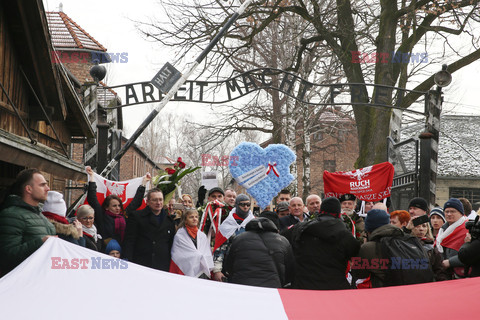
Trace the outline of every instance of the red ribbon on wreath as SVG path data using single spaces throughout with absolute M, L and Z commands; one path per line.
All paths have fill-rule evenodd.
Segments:
M 272 169 L 274 173 L 278 178 L 279 176 L 279 174 L 276 168 L 274 168 L 278 165 L 277 164 L 275 161 L 273 165 L 269 162 L 268 167 L 268 171 L 267 169 L 266 175 L 268 175 Z

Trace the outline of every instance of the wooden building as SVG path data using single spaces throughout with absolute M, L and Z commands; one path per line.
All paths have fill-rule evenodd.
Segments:
M 0 1 L 0 201 L 4 195 L 8 186 L 13 182 L 17 173 L 26 167 L 35 167 L 43 171 L 51 189 L 64 192 L 68 180 L 87 180 L 82 165 L 72 160 L 71 137 L 93 138 L 94 133 L 91 124 L 67 72 L 59 64 L 53 63 L 51 54 L 53 49 L 42 0 Z

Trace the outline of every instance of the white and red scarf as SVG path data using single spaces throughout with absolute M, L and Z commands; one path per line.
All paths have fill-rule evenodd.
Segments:
M 205 234 L 200 230 L 197 231 L 197 238 L 196 236 L 197 247 L 196 248 L 191 238 L 188 234 L 186 228 L 180 228 L 175 235 L 171 251 L 171 257 L 170 272 L 184 275 L 192 277 L 199 277 L 200 275 L 205 274 L 210 277 L 210 272 L 213 268 L 213 259 L 209 243 Z
M 230 212 L 228 216 L 220 226 L 215 236 L 215 243 L 213 251 L 214 251 L 218 248 L 224 243 L 238 230 L 245 227 L 248 222 L 255 218 L 251 210 L 248 213 L 247 217 L 243 220 L 241 224 L 238 224 L 235 218 L 239 218 L 236 212 L 236 208 L 233 208 Z
M 465 223 L 469 219 L 463 215 L 462 217 L 452 224 L 447 227 L 447 229 L 440 228 L 439 232 L 437 236 L 435 244 L 439 252 L 443 254 L 443 248 L 451 248 L 457 252 L 464 243 L 464 239 L 468 231 L 465 227 Z

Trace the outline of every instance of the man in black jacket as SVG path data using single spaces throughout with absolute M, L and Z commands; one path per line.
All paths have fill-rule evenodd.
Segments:
M 318 217 L 316 219 L 296 224 L 295 226 L 285 231 L 284 235 L 290 242 L 292 246 L 295 258 L 295 277 L 293 283 L 293 287 L 297 289 L 324 290 L 349 289 L 350 286 L 346 278 L 346 272 L 348 261 L 358 253 L 360 246 L 359 242 L 355 240 L 354 236 L 347 230 L 344 223 L 340 218 L 341 208 L 340 202 L 337 198 L 331 197 L 323 200 Z
M 263 287 L 280 288 L 291 282 L 293 275 L 294 260 L 292 250 L 288 240 L 278 234 L 278 230 L 274 223 L 267 218 L 260 217 L 250 221 L 246 226 L 245 232 L 237 236 L 233 241 L 224 263 L 228 276 L 229 282 L 238 284 L 251 285 Z
M 170 259 L 171 259 L 170 252 L 172 246 L 175 233 L 175 224 L 172 217 L 163 208 L 163 194 L 161 190 L 157 189 L 150 189 L 147 194 L 147 206 L 145 209 L 133 212 L 127 221 L 124 244 L 125 256 L 129 261 L 152 268 L 165 271 L 169 271 Z
M 279 219 L 280 227 L 280 232 L 281 232 L 298 223 L 303 221 L 306 216 L 304 212 L 304 205 L 303 200 L 299 197 L 295 197 L 290 200 L 289 205 L 289 215 L 283 217 Z

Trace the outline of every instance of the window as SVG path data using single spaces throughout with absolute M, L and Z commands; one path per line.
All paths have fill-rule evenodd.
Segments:
M 326 170 L 330 172 L 335 172 L 336 170 L 336 161 L 334 160 L 324 160 L 324 170 Z
M 450 198 L 465 198 L 469 200 L 472 205 L 477 202 L 480 202 L 480 188 L 449 188 Z
M 323 133 L 319 131 L 316 132 L 312 134 L 314 135 L 312 135 L 314 140 L 322 140 L 323 138 Z

